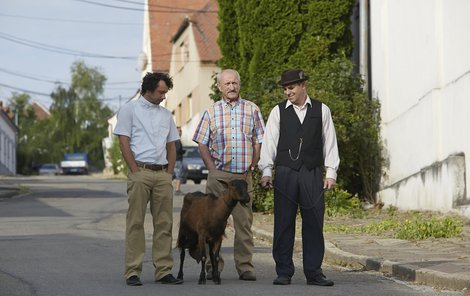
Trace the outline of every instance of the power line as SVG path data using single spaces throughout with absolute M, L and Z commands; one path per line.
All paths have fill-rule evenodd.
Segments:
M 0 86 L 2 86 L 6 88 L 16 90 L 24 93 L 36 95 L 43 96 L 51 98 L 51 94 L 53 93 L 48 94 L 41 92 L 34 91 L 26 89 L 8 85 L 1 83 L 0 82 Z M 118 97 L 110 98 L 98 98 L 98 100 L 103 101 L 108 101 L 120 99 L 119 95 Z M 136 89 L 134 88 L 128 88 L 131 89 Z
M 0 72 L 3 72 L 12 75 L 29 79 L 37 81 L 40 81 L 52 83 L 59 83 L 67 85 L 70 85 L 70 83 L 68 82 L 59 81 L 59 80 L 46 79 L 35 77 L 32 75 L 28 74 L 24 74 L 16 72 L 2 68 L 0 68 Z
M 74 50 L 69 49 L 46 44 L 25 39 L 17 37 L 4 33 L 0 32 L 0 39 L 8 40 L 9 41 L 31 47 L 47 51 L 54 52 L 67 55 L 79 56 L 83 57 L 96 58 L 119 59 L 132 60 L 137 59 L 137 57 L 121 56 L 113 56 L 97 54 Z
M 52 52 L 76 56 L 96 58 L 122 59 L 131 60 L 137 59 L 137 57 L 115 56 L 104 55 L 91 53 L 69 49 L 59 47 L 38 42 L 25 39 L 4 33 L 0 32 L 0 39 L 4 39 L 16 43 L 30 47 Z M 173 53 L 167 53 L 163 54 L 157 54 L 152 56 L 158 57 L 171 56 Z
M 33 94 L 37 95 L 50 97 L 52 95 L 48 94 L 39 92 L 16 87 L 3 84 L 4 83 L 0 83 L 0 86 L 11 89 L 20 91 L 26 93 Z
M 186 11 L 187 12 L 198 12 L 199 10 L 187 8 L 182 8 L 178 7 L 161 5 L 157 4 L 147 4 L 148 7 L 156 7 L 165 9 L 169 9 L 173 10 L 177 9 Z M 113 1 L 126 3 L 135 4 L 140 6 L 144 6 L 145 4 L 141 2 L 126 0 L 113 0 Z
M 56 79 L 57 80 L 50 79 L 38 78 L 38 75 L 20 73 L 6 69 L 0 67 L 0 72 L 3 72 L 12 75 L 24 78 L 30 79 L 30 80 L 46 82 L 56 84 L 58 83 L 69 86 L 72 83 L 63 81 Z M 139 83 L 138 81 L 125 81 L 123 82 L 106 82 L 105 85 L 116 85 L 129 84 L 133 84 L 135 85 Z M 126 87 L 106 87 L 106 89 L 132 89 L 134 88 Z
M 138 26 L 144 25 L 141 23 L 133 23 L 111 22 L 94 21 L 82 20 L 78 20 L 54 18 L 37 17 L 33 16 L 16 15 L 6 14 L 0 13 L 0 17 L 20 18 L 27 19 L 46 21 L 58 22 L 77 23 L 88 23 L 92 24 L 113 25 L 140 25 Z
M 74 0 L 74 1 L 86 3 L 94 5 L 112 8 L 127 10 L 134 11 L 138 11 L 142 12 L 146 11 L 156 13 L 186 13 L 190 12 L 211 13 L 218 13 L 218 11 L 216 10 L 196 10 L 183 8 L 169 7 L 168 6 L 168 10 L 148 9 L 133 8 L 129 7 L 119 6 L 101 3 L 92 1 L 84 0 Z M 124 2 L 124 0 L 120 1 Z

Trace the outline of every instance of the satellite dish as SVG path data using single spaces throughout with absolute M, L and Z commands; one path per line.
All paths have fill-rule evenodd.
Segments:
M 138 65 L 140 70 L 143 71 L 146 69 L 148 62 L 147 54 L 146 53 L 142 51 L 139 55 L 138 58 Z

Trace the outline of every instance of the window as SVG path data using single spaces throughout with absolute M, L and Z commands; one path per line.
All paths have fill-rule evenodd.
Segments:
M 184 67 L 187 62 L 188 64 L 189 58 L 189 45 L 187 40 L 185 38 L 185 40 L 181 42 L 177 50 L 176 56 L 177 62 L 176 60 L 178 72 L 179 71 L 181 71 Z

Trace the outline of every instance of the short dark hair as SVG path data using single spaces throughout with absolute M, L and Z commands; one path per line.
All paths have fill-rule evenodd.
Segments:
M 139 94 L 143 95 L 148 91 L 153 92 L 158 86 L 159 81 L 163 80 L 167 86 L 169 90 L 173 88 L 173 83 L 172 79 L 167 73 L 159 72 L 147 72 L 142 81 L 141 89 Z

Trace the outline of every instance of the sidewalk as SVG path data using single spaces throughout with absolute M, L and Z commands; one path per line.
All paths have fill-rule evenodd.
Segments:
M 439 288 L 470 293 L 470 226 L 464 226 L 464 234 L 462 238 L 442 239 L 427 240 L 412 242 L 405 240 L 377 237 L 364 234 L 337 234 L 329 233 L 325 234 L 325 262 L 335 265 L 346 266 L 354 269 L 378 271 L 390 276 L 404 280 Z M 254 212 L 253 232 L 255 237 L 261 238 L 272 242 L 273 224 L 271 219 L 264 219 L 262 214 Z M 301 239 L 296 236 L 296 245 L 300 251 L 301 245 L 297 244 Z

